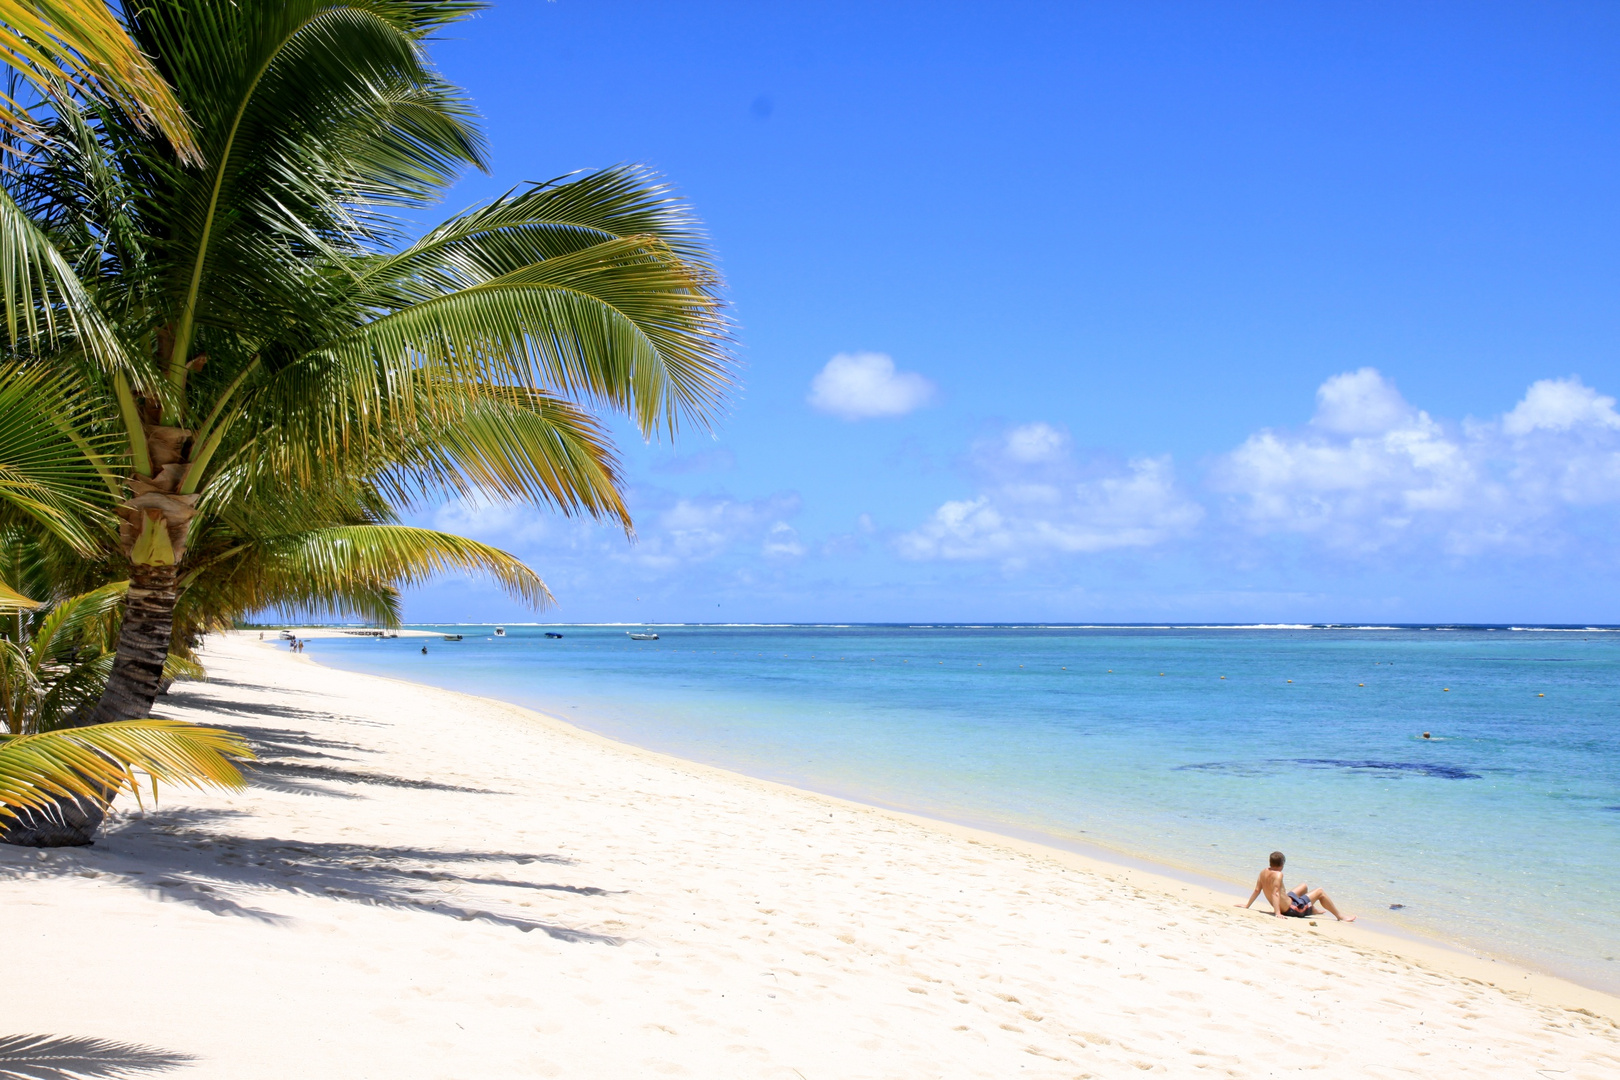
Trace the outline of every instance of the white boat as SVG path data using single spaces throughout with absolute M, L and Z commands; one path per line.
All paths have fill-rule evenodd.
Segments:
M 659 635 L 654 632 L 627 632 L 627 636 L 632 640 L 640 641 L 653 640 L 659 640 Z
M 494 635 L 498 637 L 502 637 L 506 636 L 505 628 L 501 626 L 497 626 L 494 630 Z

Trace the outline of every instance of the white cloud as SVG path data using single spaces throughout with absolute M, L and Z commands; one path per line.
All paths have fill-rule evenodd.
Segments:
M 1119 548 L 1155 546 L 1194 527 L 1204 511 L 1179 491 L 1169 456 L 1134 459 L 1121 468 L 1090 475 L 1073 461 L 1067 436 L 1044 422 L 1012 428 L 999 438 L 977 444 L 970 459 L 982 489 L 974 498 L 944 502 L 922 525 L 896 539 L 897 550 L 905 559 L 1000 560 L 1015 563 L 1046 555 L 1084 554 Z
M 806 548 L 800 540 L 798 532 L 786 523 L 779 521 L 772 525 L 766 534 L 761 547 L 761 553 L 768 558 L 783 559 L 799 558 L 805 554 Z
M 833 356 L 812 381 L 808 402 L 815 409 L 849 420 L 854 420 L 905 415 L 931 402 L 936 392 L 935 384 L 918 373 L 897 371 L 891 357 L 883 353 L 841 353 Z
M 1502 429 L 1510 436 L 1524 436 L 1539 430 L 1565 432 L 1580 428 L 1607 429 L 1620 429 L 1620 416 L 1615 410 L 1616 398 L 1601 395 L 1574 377 L 1564 379 L 1545 379 L 1532 384 L 1522 401 L 1502 419 Z
M 1366 368 L 1327 380 L 1318 391 L 1318 412 L 1304 431 L 1261 430 L 1215 463 L 1208 478 L 1212 489 L 1229 494 L 1237 517 L 1257 533 L 1303 533 L 1334 549 L 1369 552 L 1415 543 L 1433 543 L 1455 556 L 1501 547 L 1543 552 L 1560 542 L 1559 524 L 1572 507 L 1620 500 L 1620 418 L 1613 401 L 1573 378 L 1538 381 L 1515 407 L 1498 419 L 1447 424 L 1410 405 L 1376 369 Z
M 1393 385 L 1374 368 L 1364 367 L 1354 372 L 1337 375 L 1324 382 L 1317 392 L 1317 412 L 1310 422 L 1323 430 L 1344 434 L 1364 434 L 1388 431 L 1412 419 L 1415 414 Z
M 765 554 L 784 555 L 797 540 L 797 534 L 782 519 L 797 513 L 801 502 L 795 494 L 747 501 L 718 497 L 681 497 L 652 519 L 651 528 L 638 534 L 638 543 L 626 553 L 629 559 L 646 566 L 660 568 L 709 560 L 754 543 L 760 543 Z
M 1011 429 L 1006 436 L 1007 455 L 1014 460 L 1027 463 L 1052 460 L 1064 454 L 1068 441 L 1066 436 L 1045 422 L 1034 422 Z
M 458 499 L 441 505 L 434 511 L 430 525 L 434 529 L 474 538 L 511 550 L 547 539 L 553 532 L 566 527 L 565 520 L 544 513 L 526 505 L 502 501 L 490 497 Z
M 542 509 L 515 504 L 460 499 L 440 506 L 432 516 L 432 526 L 502 546 L 544 570 L 563 564 L 576 565 L 581 573 L 612 562 L 658 573 L 756 551 L 773 558 L 797 556 L 805 550 L 788 520 L 800 510 L 800 497 L 790 493 L 745 501 L 724 496 L 676 496 L 660 489 L 638 488 L 630 492 L 636 527 L 636 542 L 628 542 L 620 529 L 608 524 L 564 518 Z

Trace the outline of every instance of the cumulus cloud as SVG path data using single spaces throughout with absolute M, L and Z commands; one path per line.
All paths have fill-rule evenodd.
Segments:
M 1322 430 L 1347 435 L 1367 434 L 1387 431 L 1414 419 L 1415 412 L 1391 383 L 1372 367 L 1363 367 L 1357 371 L 1338 375 L 1326 380 L 1317 391 L 1317 410 L 1310 423 Z
M 1620 429 L 1620 416 L 1615 410 L 1616 398 L 1600 395 L 1577 378 L 1540 380 L 1531 386 L 1523 399 L 1502 420 L 1502 430 L 1510 436 L 1523 437 L 1537 431 L 1566 432 L 1583 428 L 1596 431 Z
M 896 538 L 896 550 L 907 559 L 998 560 L 1015 563 L 1047 555 L 1095 553 L 1111 549 L 1154 546 L 1192 529 L 1203 515 L 1203 509 L 1180 492 L 1169 456 L 1138 458 L 1112 469 L 1085 468 L 1074 460 L 1067 435 L 1050 425 L 1038 422 L 1015 427 L 974 447 L 969 464 L 981 484 L 976 497 L 944 502 L 921 526 Z
M 1613 398 L 1601 395 L 1574 377 L 1536 381 L 1514 408 L 1495 419 L 1449 424 L 1406 402 L 1392 382 L 1370 367 L 1328 379 L 1317 392 L 1317 413 L 1303 431 L 1263 430 L 1217 461 L 1209 474 L 1210 487 L 1229 496 L 1234 514 L 1255 532 L 1305 534 L 1342 551 L 1372 552 L 1414 543 L 1436 544 L 1447 553 L 1464 555 L 1496 547 L 1541 552 L 1559 540 L 1559 527 L 1573 508 L 1620 501 L 1620 418 Z
M 849 421 L 905 415 L 931 402 L 936 394 L 936 385 L 919 373 L 898 371 L 891 357 L 881 353 L 862 352 L 835 354 L 813 379 L 807 401 L 814 408 Z

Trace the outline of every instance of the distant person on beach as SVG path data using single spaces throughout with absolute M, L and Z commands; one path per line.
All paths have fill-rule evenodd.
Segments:
M 1252 905 L 1256 898 L 1263 894 L 1274 909 L 1274 915 L 1304 918 L 1319 913 L 1319 907 L 1334 915 L 1338 921 L 1354 921 L 1356 916 L 1343 916 L 1322 888 L 1313 889 L 1304 883 L 1295 890 L 1287 890 L 1282 874 L 1286 856 L 1280 851 L 1273 851 L 1269 858 L 1269 866 L 1261 871 L 1248 902 L 1239 906 L 1246 909 Z

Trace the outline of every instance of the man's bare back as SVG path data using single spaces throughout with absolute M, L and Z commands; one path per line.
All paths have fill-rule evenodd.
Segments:
M 1313 889 L 1308 885 L 1302 885 L 1293 890 L 1288 890 L 1284 882 L 1283 869 L 1285 858 L 1281 852 L 1273 852 L 1268 866 L 1259 873 L 1253 892 L 1247 902 L 1238 906 L 1247 909 L 1259 896 L 1264 895 L 1273 908 L 1273 914 L 1277 916 L 1304 917 L 1319 914 L 1318 907 L 1334 915 L 1338 921 L 1354 921 L 1356 916 L 1343 916 L 1322 888 Z

